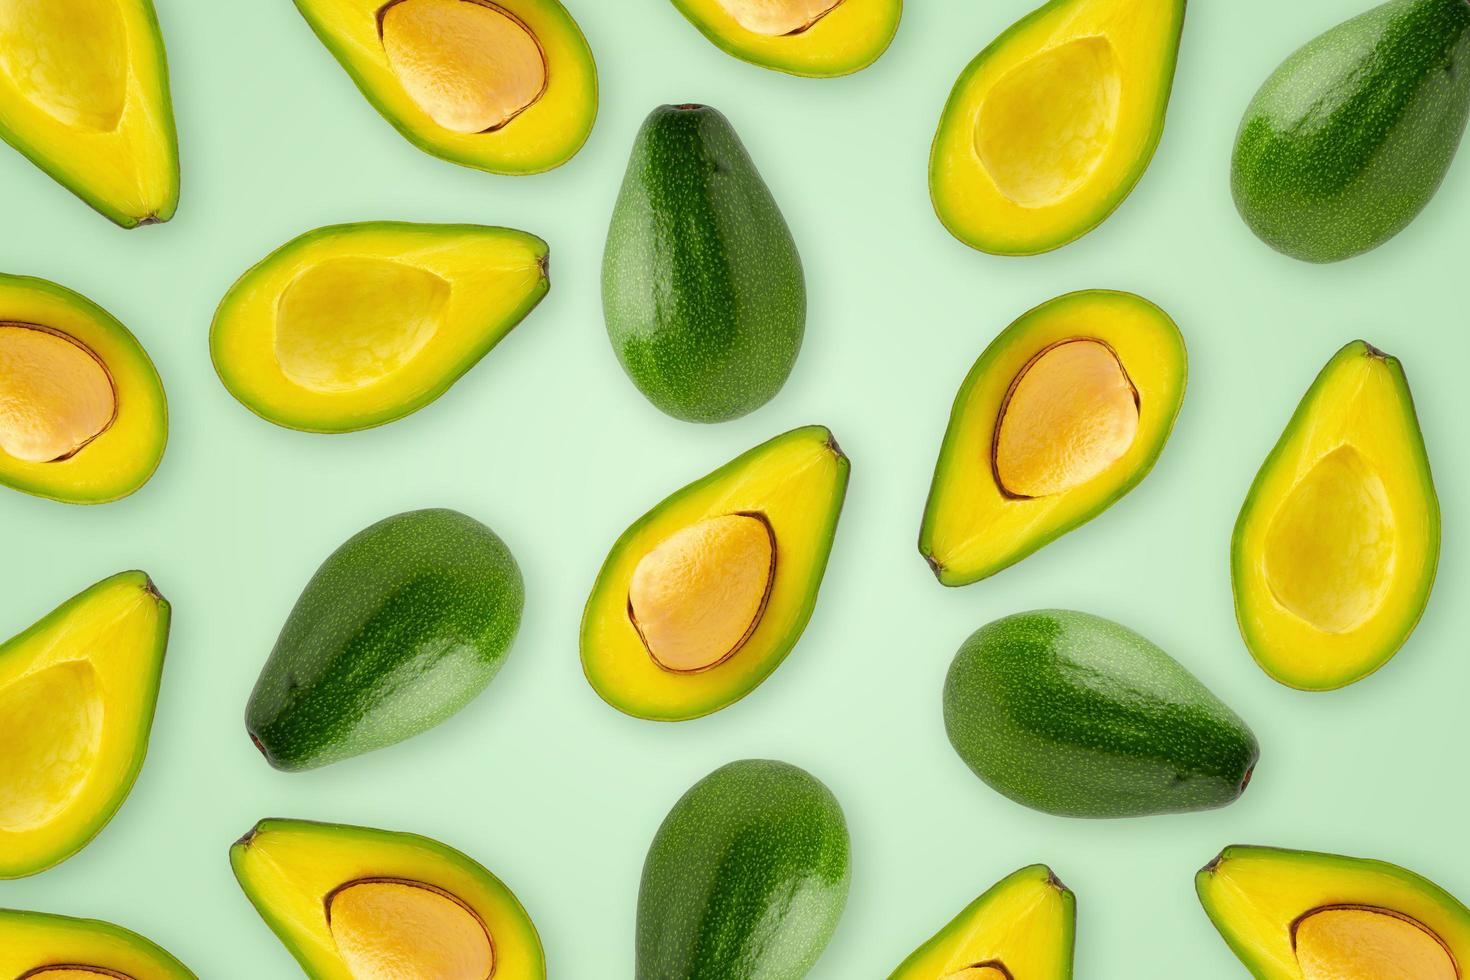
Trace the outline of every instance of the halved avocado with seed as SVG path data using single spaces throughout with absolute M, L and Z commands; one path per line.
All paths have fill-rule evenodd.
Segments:
M 622 533 L 603 565 L 587 603 L 581 628 L 581 658 L 587 679 L 602 698 L 629 715 L 675 722 L 708 714 L 738 700 L 761 683 L 790 652 L 810 618 L 829 555 L 850 472 L 848 462 L 826 427 L 810 426 L 773 438 L 667 498 Z
M 501 174 L 529 174 L 552 169 L 567 161 L 581 148 L 591 130 L 597 112 L 597 75 L 592 53 L 576 22 L 557 0 L 295 0 L 298 9 L 373 106 L 409 141 L 428 153 L 457 164 Z
M 29 911 L 0 909 L 0 976 L 22 980 L 197 980 L 195 974 L 167 951 L 141 935 L 108 922 Z
M 801 76 L 830 77 L 850 74 L 871 65 L 887 48 L 899 27 L 903 0 L 673 0 L 674 6 L 714 44 L 735 57 L 760 66 Z
M 1174 322 L 1159 308 L 1132 293 L 1090 290 L 1063 295 L 1031 310 L 1007 327 L 983 352 L 958 390 L 940 452 L 920 532 L 919 549 L 943 584 L 956 587 L 982 579 L 1014 563 L 1105 510 L 1141 481 L 1162 451 L 1182 402 L 1188 370 L 1184 342 Z
M 0 483 L 31 494 L 71 503 L 102 503 L 131 494 L 150 478 L 162 457 L 167 435 L 167 405 L 160 378 L 146 352 L 128 329 L 95 303 L 68 288 L 40 279 L 0 274 Z
M 230 848 L 231 867 L 247 897 L 312 980 L 363 980 L 367 978 L 411 977 L 479 980 L 545 980 L 544 952 L 535 925 L 510 889 L 473 859 L 439 842 L 415 835 L 351 826 L 282 819 L 264 819 Z
M 1196 875 L 1196 889 L 1203 908 L 1234 953 L 1258 980 L 1462 980 L 1470 966 L 1470 909 L 1434 883 L 1410 871 L 1385 862 L 1337 855 L 1254 846 L 1228 847 Z

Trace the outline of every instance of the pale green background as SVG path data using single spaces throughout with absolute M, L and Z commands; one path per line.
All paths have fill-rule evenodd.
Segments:
M 106 573 L 141 566 L 173 602 L 176 617 L 149 759 L 130 801 L 89 849 L 38 878 L 0 884 L 0 905 L 110 918 L 154 937 L 208 978 L 274 978 L 300 975 L 233 883 L 225 849 L 259 817 L 276 814 L 414 830 L 462 848 L 509 882 L 535 917 L 554 977 L 628 977 L 639 871 L 649 839 L 671 803 L 699 776 L 736 757 L 779 756 L 817 773 L 844 803 L 853 838 L 853 887 L 846 915 L 814 978 L 880 977 L 988 884 L 1026 862 L 1047 861 L 1079 896 L 1078 976 L 1095 980 L 1243 976 L 1193 898 L 1192 873 L 1228 842 L 1267 843 L 1382 857 L 1410 866 L 1470 898 L 1464 833 L 1470 781 L 1462 758 L 1469 673 L 1464 488 L 1470 479 L 1465 292 L 1470 169 L 1458 164 L 1429 210 L 1400 238 L 1367 257 L 1319 269 L 1271 253 L 1237 219 L 1226 187 L 1230 143 L 1243 105 L 1271 68 L 1297 45 L 1365 4 L 1315 0 L 1198 0 L 1190 9 L 1169 124 L 1154 164 L 1131 198 L 1099 231 L 1057 253 L 1019 261 L 988 257 L 952 241 L 931 214 L 924 171 L 931 132 L 954 76 L 985 43 L 1029 8 L 1027 0 L 911 1 L 893 49 L 869 71 L 838 81 L 799 80 L 740 63 L 712 47 L 663 0 L 570 0 L 598 58 L 604 102 L 589 145 L 564 169 L 533 178 L 494 177 L 440 162 L 408 146 L 364 101 L 286 0 L 158 0 L 170 55 L 184 166 L 183 204 L 170 224 L 122 233 L 12 153 L 0 152 L 4 271 L 52 277 L 89 295 L 131 326 L 153 355 L 169 392 L 173 431 L 161 470 L 134 498 L 89 510 L 0 491 L 0 635 L 9 635 Z M 1361 335 L 1404 360 L 1443 497 L 1445 545 L 1436 595 L 1411 643 L 1378 675 L 1338 694 L 1306 695 L 1276 685 L 1253 665 L 1233 625 L 1226 557 L 1230 528 L 1250 479 L 1315 372 L 1342 343 Z M 212 373 L 205 340 L 214 304 L 241 271 L 280 242 L 323 223 L 376 218 L 487 222 L 532 230 L 552 244 L 552 290 L 540 308 L 436 405 L 378 431 L 325 438 L 274 428 L 233 402 Z M 788 662 L 750 698 L 706 720 L 670 726 L 629 719 L 603 704 L 580 676 L 577 622 L 593 576 L 616 534 L 663 495 L 767 437 L 810 421 L 830 424 L 854 462 L 850 493 L 816 616 Z M 1137 290 L 1177 318 L 1192 356 L 1188 399 L 1155 473 L 1106 515 L 996 578 L 958 591 L 939 588 L 913 547 L 935 453 L 956 386 L 987 341 L 1021 311 L 1082 286 Z M 597 278 L 606 224 L 636 126 L 656 103 L 692 100 L 721 107 L 742 135 L 786 214 L 804 257 L 811 299 L 807 342 L 789 385 L 770 405 L 737 422 L 705 428 L 664 418 L 622 376 L 603 331 Z M 1172 652 L 1252 723 L 1264 748 L 1257 777 L 1240 803 L 1213 813 L 1111 822 L 1068 821 L 1020 809 L 970 776 L 944 738 L 939 691 L 953 652 L 970 631 L 1003 614 L 1043 606 L 1076 607 L 1123 621 Z M 405 744 L 310 774 L 276 774 L 244 736 L 242 706 L 280 625 L 312 569 L 349 534 L 390 513 L 434 504 L 459 508 L 496 528 L 520 559 L 529 592 L 524 625 L 504 671 L 480 700 L 440 728 Z

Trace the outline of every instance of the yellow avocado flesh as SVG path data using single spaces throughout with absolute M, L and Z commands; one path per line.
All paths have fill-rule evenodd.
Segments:
M 195 980 L 195 975 L 171 955 L 147 939 L 111 923 L 34 912 L 0 909 L 0 976 L 26 980 Z
M 626 531 L 613 546 L 588 599 L 582 623 L 581 653 L 584 672 L 597 693 L 616 708 L 638 717 L 671 721 L 702 716 L 738 700 L 764 680 L 790 652 L 812 614 L 845 492 L 849 466 L 826 428 L 814 426 L 792 431 L 762 444 L 664 500 Z
M 45 463 L 71 455 L 102 432 L 116 416 L 117 399 L 104 364 L 77 342 L 33 325 L 0 323 L 0 450 L 19 460 Z
M 211 330 L 211 350 L 217 372 L 231 393 L 251 410 L 276 424 L 311 431 L 351 431 L 395 420 L 433 401 L 502 339 L 539 302 L 549 288 L 545 242 L 521 231 L 468 225 L 428 225 L 382 222 L 322 228 L 291 241 L 245 273 L 222 300 Z
M 1383 862 L 1333 855 L 1255 847 L 1230 847 L 1196 876 L 1196 886 L 1202 905 L 1230 947 L 1257 978 L 1275 980 L 1459 980 L 1463 964 L 1470 963 L 1470 910 L 1438 886 L 1414 873 Z
M 48 868 L 83 847 L 123 803 L 146 754 L 170 612 L 142 572 L 125 572 L 96 584 L 0 647 L 0 741 L 7 749 L 0 757 L 0 878 L 20 877 Z
M 714 44 L 735 57 L 771 69 L 809 77 L 829 77 L 849 74 L 868 66 L 884 52 L 896 32 L 902 12 L 902 0 L 673 0 L 674 6 Z
M 1012 873 L 981 895 L 935 935 L 906 958 L 891 975 L 889 980 L 1071 980 L 1075 926 L 1075 898 L 1044 866 L 1036 865 Z
M 231 863 L 243 890 L 285 946 L 314 980 L 398 980 L 405 977 L 471 980 L 545 980 L 545 964 L 539 937 L 528 915 L 507 887 L 469 857 L 433 840 L 409 834 L 292 820 L 265 820 L 231 849 Z
M 776 37 L 800 33 L 808 29 L 820 19 L 841 4 L 844 0 L 718 0 L 720 6 L 744 29 L 756 34 Z
M 397 980 L 408 977 L 442 980 L 487 980 L 494 968 L 493 942 L 475 913 L 452 896 L 415 882 L 373 880 L 350 883 L 332 894 L 328 901 L 328 916 L 331 932 L 343 961 L 356 980 Z
M 958 79 L 946 105 L 931 152 L 930 187 L 937 214 L 955 237 L 979 249 L 1000 254 L 1033 254 L 1061 246 L 1094 228 L 1124 199 L 1147 167 L 1160 136 L 1171 88 L 1184 7 L 1182 0 L 1146 4 L 1131 0 L 1053 0 L 1007 30 L 973 60 Z
M 944 585 L 964 585 L 996 573 L 1106 509 L 1140 481 L 1160 454 L 1182 402 L 1188 362 L 1179 329 L 1162 310 L 1134 294 L 1094 290 L 1060 296 L 1026 313 L 997 336 L 976 361 L 957 394 L 941 448 L 920 534 L 920 549 Z
M 144 222 L 165 220 L 174 212 L 178 191 L 177 156 L 162 44 L 150 0 L 0 0 L 0 128 L 6 139 L 53 176 L 115 222 L 129 227 Z
M 1345 346 L 1320 373 L 1257 476 L 1241 510 L 1232 542 L 1232 572 L 1237 616 L 1243 636 L 1256 661 L 1276 680 L 1302 689 L 1325 690 L 1356 681 L 1386 662 L 1410 634 L 1428 600 L 1439 550 L 1439 508 L 1408 386 L 1398 362 L 1360 341 Z
M 535 173 L 561 165 L 579 150 L 590 132 L 597 110 L 597 75 L 591 52 L 577 24 L 557 0 L 375 0 L 296 0 L 298 9 L 373 106 L 410 141 L 427 152 L 462 165 L 505 174 Z

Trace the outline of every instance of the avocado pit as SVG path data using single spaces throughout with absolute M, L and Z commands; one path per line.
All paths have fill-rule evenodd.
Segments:
M 992 961 L 968 966 L 947 975 L 940 980 L 1013 980 L 1012 975 L 1003 964 L 997 961 Z
M 81 980 L 133 980 L 133 978 L 125 974 L 103 968 L 90 966 L 66 964 L 41 967 L 22 974 L 16 980 Z
M 1461 980 L 1458 967 L 1446 943 L 1424 924 L 1404 914 L 1386 909 L 1366 906 L 1344 905 L 1319 907 L 1304 914 L 1291 925 L 1293 946 L 1304 980 Z
M 99 357 L 72 337 L 33 323 L 0 322 L 0 451 L 19 460 L 38 463 L 59 461 L 70 457 L 108 429 L 117 416 L 118 402 L 112 378 Z
M 392 878 L 365 878 L 345 883 L 325 898 L 327 922 L 338 952 L 354 980 L 399 980 L 404 977 L 423 977 L 438 980 L 490 980 L 496 969 L 494 942 L 484 922 L 467 904 L 449 893 L 426 883 Z
M 842 4 L 845 0 L 718 0 L 720 6 L 744 29 L 752 33 L 775 37 L 799 34 L 807 30 Z

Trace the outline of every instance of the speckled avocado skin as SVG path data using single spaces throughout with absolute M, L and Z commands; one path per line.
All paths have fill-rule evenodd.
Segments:
M 811 969 L 833 934 L 845 904 L 849 885 L 849 837 L 841 808 L 827 787 L 804 770 L 776 760 L 746 760 L 729 763 L 698 782 L 676 803 L 657 832 L 644 865 L 638 903 L 635 980 L 800 980 Z
M 740 140 L 722 113 L 705 106 L 684 105 L 655 108 L 638 133 L 612 219 L 603 262 L 603 302 L 609 338 L 628 376 L 654 405 L 675 418 L 698 422 L 719 422 L 742 416 L 766 403 L 780 390 L 793 368 L 804 333 L 806 306 L 804 278 L 795 243 L 777 205 Z
M 1239 213 L 1262 240 L 1287 255 L 1315 263 L 1341 260 L 1377 247 L 1406 227 L 1434 195 L 1454 157 L 1470 110 L 1470 4 L 1465 0 L 1391 0 L 1324 33 L 1295 52 L 1267 79 L 1247 108 L 1237 136 L 1232 167 L 1232 189 Z
M 246 713 L 247 730 L 270 764 L 285 771 L 315 768 L 401 741 L 446 720 L 481 692 L 499 670 L 518 629 L 524 598 L 522 576 L 508 548 L 488 527 L 452 509 L 427 509 L 400 514 L 377 522 L 349 539 L 321 565 L 294 606 L 250 697 Z
M 944 691 L 944 718 L 949 737 L 958 754 L 983 781 L 1015 801 L 1044 812 L 1076 817 L 1118 817 L 1208 809 L 1229 804 L 1243 792 L 1260 752 L 1248 726 L 1177 662 L 1145 638 L 1116 623 L 1081 612 L 1044 610 L 1008 616 L 984 626 L 964 642 L 951 665 Z

